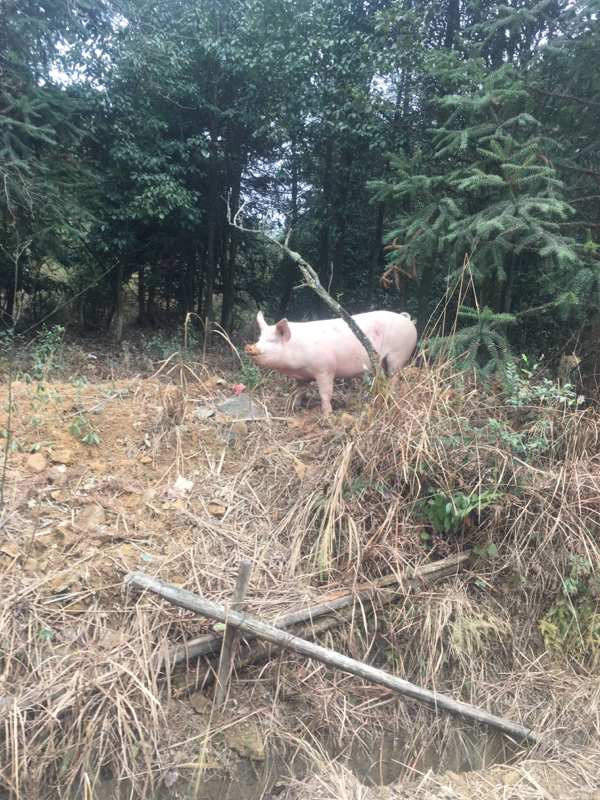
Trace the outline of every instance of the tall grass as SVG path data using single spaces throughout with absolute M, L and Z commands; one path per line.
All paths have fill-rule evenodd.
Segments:
M 402 604 L 327 635 L 323 643 L 385 667 L 412 681 L 453 695 L 547 733 L 571 747 L 588 745 L 600 735 L 596 669 L 600 650 L 597 593 L 600 517 L 600 426 L 596 412 L 562 404 L 512 407 L 503 393 L 481 386 L 474 375 L 454 374 L 449 365 L 408 368 L 396 393 L 383 389 L 355 409 L 353 422 L 320 425 L 315 417 L 302 417 L 299 429 L 256 421 L 225 467 L 207 453 L 206 460 L 178 427 L 159 419 L 153 440 L 176 460 L 178 471 L 194 474 L 200 488 L 173 516 L 178 532 L 167 555 L 146 567 L 158 576 L 219 600 L 231 597 L 238 561 L 249 557 L 255 564 L 247 605 L 249 612 L 267 620 L 383 575 L 395 574 L 467 547 L 476 553 L 469 570 L 454 580 L 407 598 Z M 172 769 L 191 772 L 201 749 L 203 762 L 217 759 L 224 718 L 187 717 L 185 669 L 197 676 L 200 689 L 206 673 L 193 662 L 170 674 L 159 670 L 169 646 L 211 630 L 210 624 L 148 596 L 139 597 L 120 590 L 124 564 L 94 594 L 93 602 L 77 614 L 48 601 L 43 587 L 67 568 L 82 575 L 99 568 L 98 556 L 65 551 L 65 563 L 35 580 L 25 577 L 22 560 L 5 561 L 0 580 L 0 664 L 5 700 L 0 710 L 0 779 L 12 798 L 49 796 L 59 786 L 62 798 L 96 790 L 101 774 L 112 774 L 132 791 L 146 797 Z M 429 747 L 441 748 L 455 726 L 408 702 L 286 655 L 266 666 L 248 667 L 231 690 L 241 703 L 228 711 L 232 719 L 255 715 L 268 740 L 274 714 L 288 730 L 314 748 L 333 740 L 341 751 L 350 742 L 389 732 L 404 736 L 415 770 Z M 35 540 L 36 524 L 24 501 L 5 522 L 2 534 L 27 552 L 27 542 Z M 254 689 L 267 683 L 270 713 L 256 714 Z M 225 520 L 217 522 L 206 508 L 212 494 L 229 506 Z M 344 772 L 349 796 L 363 796 Z M 331 786 L 325 776 L 316 785 L 329 797 Z M 267 397 L 276 413 L 278 399 Z

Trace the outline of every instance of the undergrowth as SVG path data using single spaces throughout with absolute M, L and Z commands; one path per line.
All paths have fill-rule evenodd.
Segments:
M 144 424 L 147 459 L 165 458 L 162 492 L 174 483 L 177 473 L 193 479 L 197 488 L 187 498 L 179 495 L 165 552 L 145 560 L 146 571 L 220 602 L 231 598 L 238 561 L 249 557 L 255 563 L 245 610 L 266 621 L 339 592 L 469 549 L 472 561 L 464 572 L 423 592 L 407 594 L 400 603 L 321 636 L 322 644 L 394 672 L 401 677 L 544 732 L 571 747 L 589 744 L 600 735 L 595 671 L 600 653 L 599 625 L 600 427 L 596 411 L 579 407 L 569 387 L 552 388 L 520 370 L 504 392 L 494 393 L 468 374 L 454 374 L 446 367 L 406 370 L 397 396 L 388 388 L 343 424 L 303 415 L 297 427 L 258 421 L 226 451 L 221 443 L 216 457 L 192 439 L 190 416 L 182 413 L 186 425 L 166 424 L 164 415 Z M 217 760 L 227 720 L 253 716 L 266 742 L 278 737 L 292 751 L 296 740 L 314 748 L 332 740 L 341 752 L 350 742 L 392 734 L 406 742 L 408 762 L 416 768 L 433 748 L 441 753 L 455 725 L 423 708 L 289 654 L 240 671 L 230 690 L 237 702 L 224 712 L 180 723 L 188 694 L 209 685 L 212 673 L 205 660 L 166 670 L 164 656 L 169 647 L 211 632 L 213 624 L 149 596 L 118 592 L 129 565 L 111 551 L 112 571 L 84 609 L 74 615 L 43 596 L 42 585 L 61 576 L 59 570 L 31 579 L 15 549 L 0 574 L 0 663 L 5 703 L 1 706 L 0 777 L 11 796 L 46 797 L 59 785 L 63 797 L 74 796 L 88 785 L 91 797 L 104 770 L 144 797 L 172 771 L 193 777 L 198 763 Z M 27 494 L 21 496 L 2 532 L 31 556 L 41 545 L 34 517 L 27 515 Z M 65 540 L 62 552 L 84 585 L 92 568 L 85 550 L 73 560 Z M 114 508 L 132 487 L 112 482 L 111 501 Z M 206 507 L 214 496 L 228 507 L 219 520 Z M 163 500 L 151 500 L 150 524 L 164 513 Z M 153 549 L 148 531 L 139 549 Z

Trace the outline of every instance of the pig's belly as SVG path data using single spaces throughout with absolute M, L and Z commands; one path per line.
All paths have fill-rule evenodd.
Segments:
M 364 366 L 370 367 L 370 361 L 365 351 L 364 358 L 355 354 L 352 358 L 337 359 L 325 364 L 313 365 L 297 365 L 287 368 L 279 368 L 280 371 L 292 378 L 301 381 L 306 381 L 315 380 L 317 375 L 329 375 L 333 378 L 349 378 L 362 377 L 364 374 Z

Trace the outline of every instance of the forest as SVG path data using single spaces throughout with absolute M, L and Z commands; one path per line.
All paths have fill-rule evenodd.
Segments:
M 600 1 L 591 0 L 2 0 L 0 15 L 0 800 L 138 800 L 184 797 L 208 800 L 600 800 Z M 382 320 L 394 319 L 398 346 L 379 358 L 402 367 L 399 376 L 384 375 L 363 338 L 373 369 L 341 372 L 309 372 L 297 390 L 259 348 L 270 330 L 275 347 L 316 329 L 358 344 L 333 316 L 371 311 L 370 343 L 379 348 Z M 304 349 L 323 362 L 327 344 L 322 337 Z
M 239 211 L 245 227 L 291 234 L 290 246 L 312 264 L 325 287 L 353 314 L 374 307 L 411 312 L 421 334 L 444 318 L 480 337 L 479 366 L 501 363 L 503 347 L 485 347 L 481 332 L 494 331 L 502 345 L 552 356 L 579 346 L 596 372 L 600 289 L 598 158 L 600 36 L 597 3 L 550 0 L 539 2 L 340 2 L 336 0 L 203 0 L 199 2 L 5 2 L 0 13 L 0 71 L 2 203 L 0 286 L 4 327 L 18 331 L 61 322 L 110 333 L 120 343 L 124 320 L 157 326 L 195 311 L 203 323 L 233 333 L 258 306 L 274 318 L 300 319 L 324 314 L 293 262 L 257 237 L 230 226 L 227 217 Z M 137 297 L 136 309 L 126 309 L 128 296 Z

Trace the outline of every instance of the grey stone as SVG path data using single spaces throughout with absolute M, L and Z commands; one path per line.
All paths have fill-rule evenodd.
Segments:
M 253 400 L 246 394 L 243 393 L 220 404 L 218 408 L 222 413 L 240 420 L 248 420 L 252 419 L 265 418 L 268 414 L 261 404 Z

